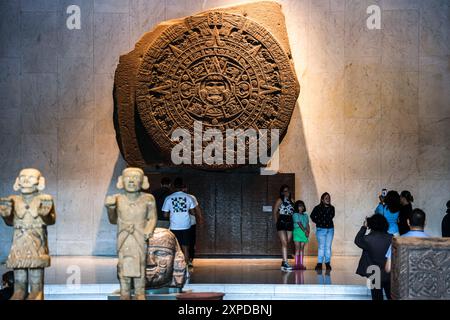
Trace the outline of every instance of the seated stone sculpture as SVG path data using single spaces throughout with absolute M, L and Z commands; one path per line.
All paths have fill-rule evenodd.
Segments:
M 183 253 L 174 234 L 167 229 L 161 228 L 156 228 L 153 234 L 153 237 L 149 239 L 147 254 L 147 265 L 146 270 L 147 288 L 152 289 L 166 287 L 175 287 L 182 288 L 185 282 L 186 269 L 186 265 Z

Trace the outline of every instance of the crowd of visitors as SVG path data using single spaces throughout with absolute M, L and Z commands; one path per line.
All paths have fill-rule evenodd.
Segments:
M 397 191 L 391 190 L 385 195 L 380 195 L 380 202 L 375 211 L 374 215 L 366 219 L 355 239 L 355 244 L 363 250 L 356 273 L 362 276 L 370 279 L 372 299 L 377 300 L 391 299 L 390 281 L 391 263 L 391 248 L 392 238 L 396 236 L 407 237 L 428 237 L 424 230 L 426 221 L 426 214 L 422 209 L 416 208 L 412 208 L 413 197 L 409 191 L 403 191 L 399 194 Z
M 301 270 L 305 270 L 304 257 L 305 244 L 309 242 L 310 230 L 309 218 L 304 201 L 300 200 L 294 202 L 288 185 L 281 185 L 279 196 L 273 207 L 273 215 L 281 245 L 282 251 L 281 271 Z M 316 235 L 318 243 L 318 260 L 315 271 L 322 271 L 324 262 L 327 271 L 332 270 L 331 263 L 332 243 L 334 235 L 334 225 L 333 221 L 335 214 L 335 208 L 331 204 L 331 197 L 329 193 L 324 193 L 321 197 L 320 203 L 313 209 L 310 217 L 312 222 L 316 224 Z M 295 265 L 291 266 L 288 261 L 288 249 L 289 245 L 292 240 L 292 235 L 295 246 Z
M 371 216 L 365 219 L 353 242 L 363 251 L 356 271 L 358 275 L 369 278 L 373 283 L 371 291 L 373 300 L 391 299 L 390 285 L 391 249 L 392 238 L 397 236 L 408 237 L 428 237 L 424 230 L 426 218 L 426 213 L 422 210 L 417 208 L 413 209 L 414 198 L 410 192 L 405 190 L 400 193 L 394 190 L 383 189 L 379 197 L 379 202 Z M 315 224 L 315 235 L 318 245 L 316 271 L 321 274 L 324 265 L 327 272 L 331 271 L 332 246 L 334 235 L 334 228 L 335 208 L 331 203 L 331 196 L 327 191 L 320 196 L 320 203 L 315 206 L 309 216 L 305 201 L 299 200 L 295 201 L 288 185 L 282 185 L 277 199 L 273 207 L 273 216 L 280 241 L 282 258 L 281 271 L 306 270 L 304 259 L 306 245 L 310 240 L 311 229 L 310 220 Z M 170 179 L 165 177 L 161 181 L 161 187 L 153 192 L 156 200 L 158 211 L 158 226 L 169 228 L 175 235 L 184 253 L 187 263 L 191 268 L 195 255 L 196 233 L 196 223 L 203 223 L 203 212 L 195 196 L 188 193 L 188 189 L 181 178 L 175 178 L 172 191 Z M 442 222 L 442 237 L 450 237 L 450 200 L 447 204 L 447 212 Z M 289 264 L 288 256 L 289 246 L 293 240 L 295 248 L 294 265 Z M 372 276 L 378 270 L 379 280 Z
M 354 242 L 363 251 L 357 268 L 356 273 L 372 281 L 371 292 L 373 300 L 391 299 L 390 282 L 391 256 L 391 245 L 393 237 L 399 236 L 406 237 L 428 237 L 425 230 L 426 213 L 418 208 L 413 209 L 414 198 L 410 192 L 405 190 L 400 193 L 394 190 L 383 189 L 379 197 L 379 202 L 372 216 L 366 218 L 355 238 Z M 309 242 L 310 230 L 309 219 L 316 225 L 315 233 L 318 246 L 316 272 L 321 272 L 324 263 L 328 273 L 331 269 L 332 246 L 334 234 L 334 225 L 335 209 L 331 202 L 331 195 L 325 191 L 320 198 L 320 203 L 314 207 L 309 218 L 304 201 L 300 200 L 294 202 L 288 185 L 281 185 L 279 197 L 276 201 L 273 210 L 273 215 L 281 245 L 282 255 L 281 271 L 306 270 L 304 259 L 305 245 Z M 442 237 L 450 237 L 450 201 L 447 201 L 447 212 L 442 221 Z M 295 245 L 295 265 L 291 266 L 288 261 L 288 250 L 292 237 Z M 378 279 L 374 276 L 377 271 Z

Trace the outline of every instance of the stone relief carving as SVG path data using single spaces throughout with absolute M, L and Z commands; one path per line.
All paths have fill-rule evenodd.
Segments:
M 396 237 L 393 241 L 392 272 L 391 276 L 392 286 L 392 295 L 394 299 L 450 299 L 450 239 L 438 238 L 408 238 Z
M 263 1 L 255 4 L 212 10 L 185 18 L 165 22 L 143 37 L 130 54 L 121 57 L 115 78 L 117 121 L 116 129 L 119 134 L 119 144 L 126 161 L 142 163 L 142 144 L 135 141 L 141 138 L 136 136 L 137 127 L 142 126 L 152 146 L 170 163 L 170 153 L 176 142 L 171 140 L 171 133 L 178 128 L 189 130 L 194 136 L 194 121 L 202 121 L 202 130 L 216 129 L 224 135 L 227 129 L 279 129 L 281 138 L 286 131 L 299 94 L 299 86 L 291 59 L 280 5 L 272 2 Z M 216 164 L 214 168 L 226 168 L 238 166 L 231 164 Z M 256 8 L 257 4 L 268 9 L 263 16 Z M 280 22 L 274 28 L 268 21 L 272 18 Z M 204 142 L 203 149 L 209 143 Z

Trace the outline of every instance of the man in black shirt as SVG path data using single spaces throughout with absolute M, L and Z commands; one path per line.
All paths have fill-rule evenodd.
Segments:
M 158 218 L 157 227 L 164 228 L 169 228 L 169 223 L 170 225 L 169 219 L 165 217 L 162 211 L 162 207 L 164 203 L 165 198 L 171 194 L 172 194 L 172 192 L 170 188 L 171 184 L 171 180 L 167 177 L 163 177 L 161 180 L 161 184 L 160 188 L 156 189 L 152 193 L 155 198 L 157 209 Z
M 447 209 L 447 213 L 444 217 L 442 221 L 442 237 L 450 237 L 450 201 L 448 201 L 446 205 Z
M 0 301 L 2 301 L 9 300 L 12 296 L 14 292 L 14 275 L 13 271 L 9 271 L 5 273 L 4 273 L 2 277 L 2 288 L 0 291 Z

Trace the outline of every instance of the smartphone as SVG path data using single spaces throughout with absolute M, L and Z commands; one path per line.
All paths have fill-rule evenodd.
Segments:
M 383 188 L 381 192 L 381 195 L 383 198 L 386 197 L 387 193 L 387 189 L 385 188 Z

